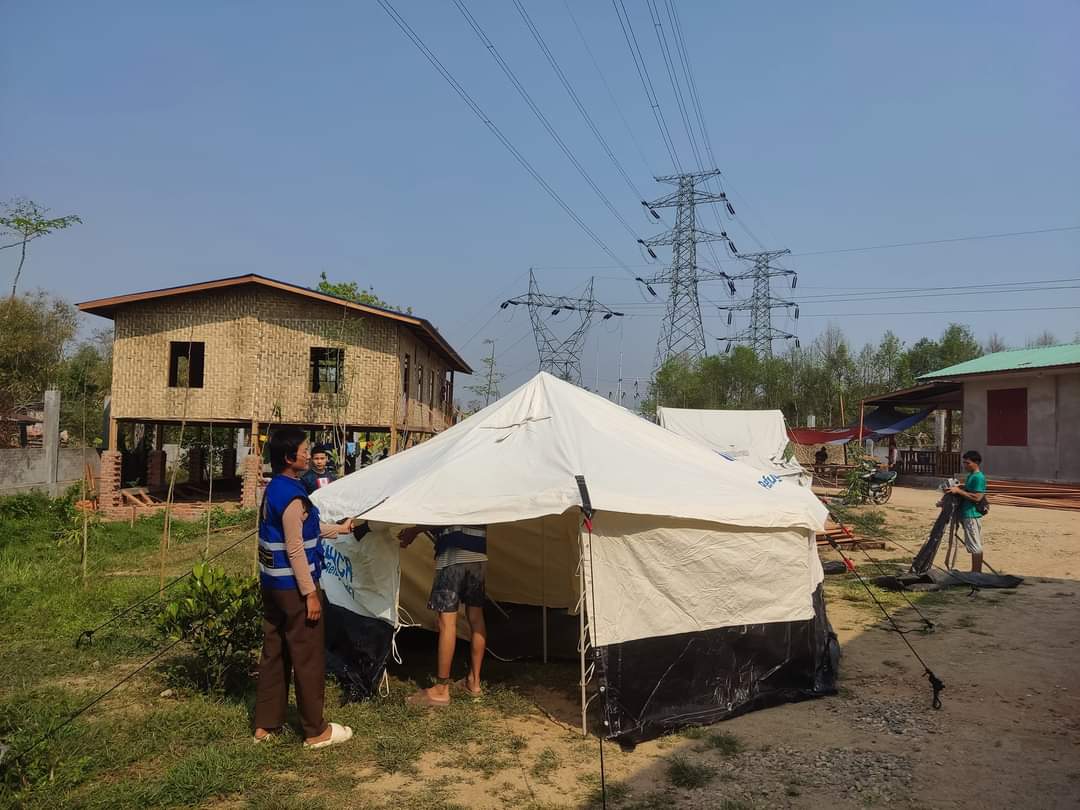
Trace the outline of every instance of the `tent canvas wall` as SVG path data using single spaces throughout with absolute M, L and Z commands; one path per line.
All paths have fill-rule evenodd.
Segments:
M 605 735 L 632 744 L 684 725 L 707 722 L 769 703 L 829 693 L 835 684 L 828 629 L 820 589 L 822 573 L 814 539 L 827 513 L 815 497 L 802 487 L 763 481 L 759 472 L 673 434 L 604 399 L 543 373 L 522 387 L 431 440 L 350 475 L 316 492 L 313 498 L 327 520 L 362 515 L 376 529 L 364 539 L 329 547 L 350 552 L 367 542 L 388 553 L 369 553 L 362 584 L 354 562 L 350 591 L 327 586 L 328 599 L 355 603 L 353 609 L 391 625 L 407 617 L 430 624 L 424 603 L 430 583 L 430 548 L 418 543 L 406 554 L 394 555 L 396 528 L 408 525 L 488 525 L 489 533 L 488 591 L 494 599 L 570 611 L 580 622 L 583 713 L 589 677 L 598 679 Z M 583 518 L 585 501 L 595 510 L 591 523 Z
M 778 410 L 725 410 L 685 409 L 661 407 L 657 409 L 659 424 L 668 430 L 749 465 L 763 472 L 809 486 L 811 477 L 794 458 L 784 460 L 789 438 L 783 414 Z

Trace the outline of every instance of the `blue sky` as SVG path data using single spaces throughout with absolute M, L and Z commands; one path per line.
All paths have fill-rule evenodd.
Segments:
M 0 64 L 0 197 L 28 196 L 62 213 L 80 213 L 85 224 L 34 244 L 23 281 L 77 300 L 254 271 L 300 284 L 314 284 L 320 272 L 374 286 L 384 298 L 430 318 L 474 364 L 492 336 L 509 385 L 523 382 L 536 367 L 526 312 L 496 310 L 499 300 L 525 289 L 530 265 L 550 293 L 573 293 L 594 273 L 599 297 L 635 315 L 594 329 L 584 356 L 586 383 L 614 389 L 620 349 L 626 377 L 648 376 L 661 312 L 526 174 L 373 1 L 358 3 L 10 4 L 6 9 Z M 980 312 L 989 309 L 1080 306 L 1077 288 L 987 294 L 967 285 L 1080 278 L 1080 231 L 875 251 L 798 256 L 820 250 L 1080 225 L 1080 57 L 1074 43 L 1080 12 L 1076 3 L 717 3 L 679 0 L 678 8 L 715 154 L 741 218 L 727 226 L 742 251 L 756 246 L 744 226 L 769 247 L 789 247 L 803 303 L 797 331 L 804 342 L 834 321 L 858 344 L 891 328 L 907 341 L 938 333 L 953 319 L 1020 345 L 1046 328 L 1070 339 L 1080 326 L 1080 310 Z M 613 104 L 561 0 L 523 1 L 612 149 L 646 195 L 665 193 L 649 176 L 672 170 L 611 4 L 605 0 L 571 0 L 575 15 L 616 99 Z M 638 248 L 542 129 L 450 0 L 397 0 L 396 7 L 523 154 L 627 265 L 642 264 Z M 470 0 L 468 7 L 580 161 L 638 234 L 657 232 L 585 126 L 511 3 Z M 644 0 L 624 0 L 683 162 L 693 162 Z M 835 300 L 843 290 L 952 287 L 959 295 L 856 302 Z M 728 327 L 706 304 L 706 329 L 721 337 Z M 0 252 L 0 274 L 10 279 L 16 256 Z M 899 315 L 934 310 L 981 310 L 975 313 Z M 713 285 L 703 293 L 720 304 L 727 296 Z

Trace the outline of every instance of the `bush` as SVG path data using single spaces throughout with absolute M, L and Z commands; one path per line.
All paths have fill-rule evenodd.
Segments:
M 257 577 L 228 576 L 222 568 L 201 563 L 195 566 L 177 599 L 167 606 L 159 621 L 162 632 L 173 638 L 183 638 L 191 644 L 193 659 L 182 673 L 198 688 L 211 694 L 240 691 L 248 681 L 253 661 L 253 652 L 261 640 L 261 599 Z

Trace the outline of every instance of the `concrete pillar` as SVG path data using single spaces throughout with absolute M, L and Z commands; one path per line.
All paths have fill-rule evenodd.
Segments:
M 46 468 L 46 478 L 45 489 L 52 498 L 60 495 L 57 482 L 59 454 L 59 429 L 60 395 L 59 390 L 51 389 L 45 392 L 44 401 L 43 445 Z
M 159 449 L 151 451 L 147 454 L 147 469 L 146 473 L 147 481 L 147 487 L 152 490 L 158 490 L 167 488 L 167 456 L 164 450 Z
M 942 410 L 938 410 L 933 412 L 934 420 L 934 434 L 935 446 L 938 451 L 945 449 L 945 426 L 946 412 Z
M 119 491 L 122 486 L 121 475 L 122 453 L 114 449 L 102 452 L 100 459 L 100 472 L 98 482 L 98 500 L 100 508 L 108 515 L 109 510 L 114 510 L 120 507 L 122 499 Z
M 252 454 L 243 459 L 243 475 L 241 487 L 241 507 L 250 509 L 257 508 L 259 501 L 259 491 L 262 475 L 262 464 L 261 459 L 258 455 Z
M 205 456 L 204 448 L 197 446 L 189 447 L 187 454 L 188 483 L 197 485 L 204 483 L 205 479 L 203 467 Z
M 229 480 L 236 478 L 237 472 L 237 448 L 231 447 L 219 451 L 222 468 L 222 479 Z

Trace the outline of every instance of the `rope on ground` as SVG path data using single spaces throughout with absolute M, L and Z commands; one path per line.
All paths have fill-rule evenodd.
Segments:
M 940 697 L 941 691 L 945 688 L 944 684 L 929 667 L 915 648 L 902 632 L 891 615 L 856 569 L 852 561 L 846 556 L 833 539 L 829 539 L 829 543 L 842 558 L 849 571 L 856 577 L 897 633 L 924 670 L 924 674 L 928 679 L 933 690 L 932 707 L 938 711 L 942 705 Z
M 830 517 L 835 521 L 844 533 L 863 553 L 872 564 L 874 564 L 883 575 L 887 575 L 887 572 L 883 565 L 872 557 L 866 549 L 861 547 L 848 527 L 834 515 L 830 513 Z M 924 624 L 927 630 L 932 632 L 935 628 L 934 622 L 927 618 L 910 599 L 904 591 L 900 589 L 899 593 L 920 618 Z M 904 633 L 908 632 L 907 630 L 898 632 Z
M 117 621 L 142 605 L 152 600 L 190 576 L 192 572 L 188 571 L 160 587 L 154 592 L 138 600 L 93 629 L 84 629 L 75 642 L 76 647 L 92 643 L 94 634 Z M 235 542 L 211 557 L 207 558 L 204 562 L 210 562 L 222 556 L 250 538 L 258 532 L 256 528 Z
M 156 653 L 141 665 L 104 692 L 85 704 L 46 732 L 31 745 L 16 756 L 13 761 L 17 762 L 22 760 L 39 746 L 117 689 L 122 685 L 133 678 L 183 641 L 183 638 L 178 638 Z

